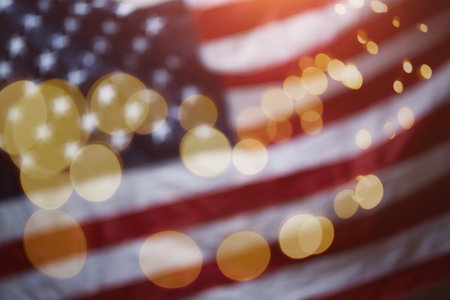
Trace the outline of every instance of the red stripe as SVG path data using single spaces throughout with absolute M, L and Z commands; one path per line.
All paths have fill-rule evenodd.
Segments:
M 220 6 L 207 9 L 194 10 L 193 14 L 197 29 L 200 41 L 206 41 L 225 36 L 242 32 L 275 21 L 284 19 L 305 11 L 333 3 L 336 0 L 309 0 L 305 1 L 289 0 L 252 0 L 254 1 L 236 2 L 227 4 Z
M 288 76 L 294 74 L 299 74 L 299 69 L 298 62 L 301 57 L 309 56 L 313 57 L 318 53 L 322 52 L 345 61 L 364 51 L 364 47 L 356 39 L 357 29 L 362 28 L 368 33 L 369 37 L 377 43 L 381 43 L 396 35 L 400 34 L 405 31 L 416 25 L 416 23 L 434 15 L 449 5 L 449 1 L 437 0 L 426 2 L 419 0 L 412 0 L 408 2 L 406 7 L 401 5 L 389 8 L 390 13 L 386 14 L 380 14 L 373 18 L 359 24 L 334 39 L 328 45 L 321 45 L 307 53 L 303 53 L 290 61 L 260 70 L 250 70 L 244 73 L 228 74 L 221 75 L 223 85 L 229 88 L 234 87 L 245 86 L 277 81 L 281 81 Z M 401 25 L 399 29 L 392 26 L 392 16 L 396 15 L 401 19 Z M 411 47 L 411 45 L 405 45 L 405 47 Z
M 271 258 L 269 266 L 263 275 L 268 277 L 272 273 L 287 267 L 298 266 L 304 263 L 323 258 L 332 254 L 339 253 L 380 240 L 387 238 L 440 215 L 450 210 L 450 206 L 447 202 L 441 200 L 450 195 L 447 188 L 450 177 L 450 173 L 439 180 L 411 196 L 394 203 L 382 210 L 367 213 L 364 217 L 347 220 L 335 227 L 335 238 L 331 247 L 322 254 L 301 260 L 291 260 L 282 253 L 277 244 L 271 244 Z M 176 299 L 183 298 L 215 286 L 235 283 L 223 276 L 214 261 L 204 265 L 199 277 L 190 285 L 184 288 L 173 290 L 162 289 L 147 280 L 143 280 L 119 287 L 115 287 L 95 294 L 79 298 L 84 300 L 97 299 L 123 299 L 127 298 L 140 299 L 146 299 L 146 295 L 151 295 L 153 299 Z M 354 299 L 350 297 L 345 299 Z
M 431 260 L 419 264 L 410 268 L 389 275 L 379 279 L 333 295 L 322 298 L 323 299 L 331 300 L 364 299 L 389 299 L 398 297 L 407 293 L 430 285 L 450 276 L 450 253 L 446 254 Z
M 394 81 L 399 80 L 403 83 L 404 91 L 407 91 L 423 79 L 415 75 L 405 73 L 402 68 L 401 62 L 400 62 L 368 82 L 365 82 L 359 90 L 353 90 L 347 89 L 342 93 L 332 97 L 325 99 L 322 119 L 325 127 L 332 126 L 333 122 L 343 119 L 367 108 L 375 104 L 379 104 L 388 101 L 390 97 L 396 95 L 392 87 Z M 450 37 L 440 43 L 429 49 L 416 57 L 409 59 L 414 66 L 419 66 L 425 62 L 435 71 L 439 69 L 443 64 L 447 62 L 449 56 L 447 50 L 450 43 Z M 240 132 L 240 137 L 250 137 L 260 139 L 267 141 L 270 139 L 267 134 L 267 124 L 257 124 L 257 126 L 250 127 L 244 131 Z M 289 119 L 292 129 L 292 136 L 298 136 L 304 133 L 296 113 Z
M 369 151 L 363 152 L 360 156 L 282 177 L 255 183 L 216 194 L 207 194 L 180 200 L 174 203 L 150 208 L 134 213 L 94 221 L 82 225 L 90 249 L 105 247 L 167 229 L 180 229 L 221 218 L 225 218 L 240 213 L 291 201 L 296 198 L 312 194 L 321 190 L 347 182 L 359 174 L 371 173 L 378 169 L 398 163 L 421 153 L 439 144 L 450 136 L 450 119 L 446 116 L 450 115 L 450 103 L 447 103 L 414 125 L 412 129 L 399 134 L 396 138 Z M 0 256 L 9 258 L 0 270 L 0 276 L 6 276 L 27 269 L 31 267 L 23 250 L 22 241 L 15 241 L 0 248 Z

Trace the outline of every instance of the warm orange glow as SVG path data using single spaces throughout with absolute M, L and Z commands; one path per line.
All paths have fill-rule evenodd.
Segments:
M 373 0 L 370 2 L 370 6 L 373 11 L 377 13 L 385 13 L 389 10 L 388 9 L 387 5 L 382 2 L 378 0 Z
M 395 80 L 393 84 L 393 88 L 394 90 L 397 94 L 401 94 L 403 91 L 403 83 L 401 81 L 397 80 Z
M 86 200 L 95 202 L 104 201 L 108 199 L 114 195 L 120 185 L 122 174 L 122 167 L 118 156 L 106 146 L 99 144 L 93 144 L 84 147 L 79 150 L 73 160 L 70 169 L 70 175 L 73 186 L 78 194 Z
M 349 0 L 350 5 L 356 8 L 361 8 L 364 4 L 364 0 Z
M 413 67 L 410 61 L 408 60 L 404 60 L 402 66 L 403 66 L 403 70 L 407 73 L 408 73 L 408 74 L 412 72 L 413 68 Z
M 23 240 L 26 254 L 33 266 L 43 273 L 49 276 L 61 279 L 71 278 L 77 275 L 83 267 L 86 259 L 87 245 L 85 236 L 81 228 L 75 220 L 67 214 L 57 210 L 39 210 L 32 214 L 25 227 Z
M 327 54 L 323 53 L 320 53 L 315 56 L 315 63 L 317 66 L 318 67 L 324 71 L 327 71 L 328 65 L 331 60 L 331 59 Z
M 253 139 L 245 139 L 237 143 L 233 150 L 232 154 L 232 158 L 234 165 L 238 171 L 243 174 L 250 175 L 256 174 L 263 170 L 267 163 L 268 157 L 268 153 L 265 147 L 262 143 L 257 140 Z
M 430 66 L 426 64 L 422 64 L 420 67 L 419 72 L 419 74 L 422 78 L 426 79 L 430 79 L 432 76 L 432 70 Z
M 417 27 L 421 32 L 425 33 L 428 32 L 428 27 L 427 25 L 423 23 L 419 23 L 418 25 L 417 23 Z
M 372 138 L 370 134 L 367 130 L 362 129 L 358 131 L 355 137 L 355 141 L 357 146 L 362 149 L 366 149 L 369 148 L 372 142 Z
M 240 113 L 237 117 L 236 122 L 236 131 L 240 139 L 253 138 L 258 140 L 264 144 L 268 144 L 271 140 L 268 134 L 267 127 L 270 121 L 268 117 L 261 107 L 257 106 L 247 108 Z
M 145 85 L 137 78 L 129 74 L 118 72 L 116 73 L 108 74 L 100 78 L 91 88 L 89 92 L 88 99 L 91 110 L 96 116 L 98 120 L 98 128 L 108 134 L 123 134 L 134 130 L 143 118 L 141 114 L 133 116 L 138 122 L 131 122 L 130 128 L 130 120 L 125 119 L 130 119 L 128 111 L 125 111 L 125 107 L 129 99 L 133 94 L 146 89 Z M 141 111 L 136 109 L 138 114 Z
M 294 107 L 293 100 L 287 95 L 283 89 L 277 87 L 273 87 L 264 91 L 261 97 L 261 106 L 264 112 L 270 119 L 278 121 L 282 121 L 288 119 L 292 115 Z
M 20 177 L 22 187 L 25 193 L 31 202 L 41 208 L 48 209 L 56 209 L 65 204 L 71 195 L 73 190 L 68 172 L 63 172 L 47 179 L 36 179 L 27 175 L 23 172 L 21 172 Z
M 284 254 L 292 258 L 297 259 L 304 258 L 316 252 L 322 243 L 322 237 L 323 235 L 321 223 L 317 218 L 309 214 L 298 214 L 288 218 L 282 225 L 279 235 L 279 245 Z
M 328 73 L 331 78 L 337 81 L 342 81 L 344 78 L 345 68 L 345 64 L 341 61 L 336 59 L 332 59 L 328 65 Z
M 346 219 L 352 217 L 356 212 L 358 207 L 358 203 L 354 200 L 354 191 L 350 189 L 344 189 L 337 194 L 334 200 L 334 210 L 337 216 L 343 219 Z
M 392 23 L 394 27 L 399 28 L 400 26 L 400 21 L 398 17 L 394 16 L 392 22 Z
M 375 55 L 377 54 L 379 50 L 378 46 L 375 42 L 371 41 L 369 41 L 368 43 L 367 41 L 366 48 L 367 50 L 370 54 Z
M 216 106 L 212 100 L 208 97 L 203 95 L 192 95 L 184 99 L 179 108 L 178 115 L 179 121 L 182 126 L 185 130 L 189 130 L 197 126 L 202 125 L 214 126 L 217 119 L 218 114 Z
M 323 122 L 321 117 L 317 112 L 313 111 L 308 111 L 301 115 L 301 126 L 305 133 L 309 135 L 317 135 L 321 131 L 323 126 Z
M 201 125 L 194 128 L 187 132 L 180 144 L 180 156 L 184 164 L 192 173 L 202 177 L 210 178 L 218 176 L 228 168 L 231 160 L 231 146 L 227 138 L 223 133 L 216 129 L 206 125 Z
M 314 254 L 318 254 L 322 253 L 328 249 L 331 245 L 334 238 L 334 228 L 332 223 L 328 218 L 321 216 L 315 218 L 320 222 L 320 223 L 322 231 L 322 238 L 321 242 L 319 246 L 314 253 Z
M 413 125 L 415 121 L 415 117 L 413 112 L 410 108 L 406 107 L 402 107 L 397 114 L 397 118 L 399 125 L 405 129 L 410 129 Z
M 293 130 L 292 128 L 291 121 L 288 120 L 279 122 L 275 121 L 270 121 L 267 125 L 267 134 L 271 141 L 275 143 L 283 143 L 287 141 L 292 135 Z
M 382 183 L 378 177 L 374 175 L 369 175 L 365 176 L 358 176 L 357 178 L 358 182 L 355 189 L 354 198 L 356 202 L 358 202 L 361 207 L 365 209 L 371 209 L 378 205 L 381 201 L 383 196 L 383 187 Z
M 361 88 L 361 87 L 363 83 L 363 78 L 357 67 L 354 65 L 348 64 L 345 68 L 344 74 L 342 82 L 345 86 L 351 89 L 355 90 Z
M 256 233 L 248 231 L 244 231 L 235 233 L 227 237 L 219 246 L 216 257 L 218 266 L 221 272 L 227 277 L 233 280 L 240 281 L 247 281 L 258 277 L 266 268 L 270 259 L 270 248 L 264 237 Z
M 296 76 L 288 76 L 284 81 L 283 88 L 285 93 L 291 98 L 295 100 L 298 100 L 302 98 L 305 94 L 306 93 L 303 87 L 302 82 L 300 77 Z
M 343 4 L 339 3 L 337 4 L 335 4 L 334 8 L 336 13 L 340 15 L 344 15 L 346 12 L 346 8 Z
M 325 92 L 327 88 L 328 84 L 327 78 L 323 71 L 320 69 L 316 67 L 309 67 L 302 71 L 302 83 L 305 90 L 312 94 L 317 95 L 319 95 Z
M 171 289 L 184 287 L 193 282 L 198 276 L 202 267 L 203 259 L 200 249 L 194 241 L 186 235 L 175 231 L 164 231 L 152 235 L 146 239 L 141 247 L 139 257 L 139 262 L 142 270 L 148 279 L 158 286 Z

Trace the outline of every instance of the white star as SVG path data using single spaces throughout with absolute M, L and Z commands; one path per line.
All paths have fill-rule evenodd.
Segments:
M 87 52 L 83 54 L 82 61 L 83 65 L 87 67 L 91 67 L 95 62 L 96 57 L 95 54 L 94 54 L 90 52 Z
M 79 20 L 72 17 L 69 17 L 64 19 L 64 26 L 65 30 L 69 33 L 73 33 L 78 30 L 79 26 Z
M 164 69 L 154 70 L 153 79 L 154 83 L 158 84 L 162 86 L 166 85 L 169 80 L 170 76 L 170 74 Z
M 45 73 L 49 71 L 53 66 L 55 64 L 56 60 L 55 54 L 50 52 L 44 52 L 46 53 L 42 53 L 39 57 L 39 68 L 41 73 Z
M 2 61 L 1 63 L 0 61 L 0 78 L 6 78 L 9 74 L 10 76 L 11 70 L 11 66 L 10 62 L 6 61 Z
M 67 76 L 69 81 L 74 84 L 77 85 L 78 85 L 85 81 L 87 76 L 85 70 L 73 70 L 75 71 L 70 71 Z
M 140 103 L 136 102 L 134 102 L 127 104 L 125 107 L 125 118 L 128 120 L 133 121 L 138 119 L 142 114 L 142 107 Z
M 17 56 L 19 54 L 24 50 L 25 46 L 25 41 L 24 37 L 16 36 L 12 38 L 11 38 L 9 43 L 9 47 L 10 55 L 13 57 Z
M 69 142 L 65 144 L 64 154 L 66 158 L 72 159 L 78 151 L 80 147 L 78 142 Z
M 40 0 L 38 3 L 38 5 L 39 11 L 43 12 L 47 12 L 49 10 L 50 6 L 50 0 Z
M 167 122 L 161 121 L 164 122 L 156 131 L 152 133 L 151 137 L 153 141 L 157 143 L 161 143 L 165 141 L 169 135 L 171 131 L 171 128 L 168 122 Z M 158 125 L 160 124 L 155 124 L 152 126 L 156 127 L 156 125 L 160 126 Z
M 88 4 L 84 2 L 75 2 L 73 6 L 73 12 L 77 15 L 86 15 L 90 12 L 90 8 Z
M 89 114 L 84 114 L 82 117 L 82 129 L 87 132 L 92 132 L 96 128 L 98 124 L 98 120 L 97 116 L 93 113 L 87 113 Z
M 159 17 L 152 17 L 154 18 L 149 18 L 146 20 L 146 24 L 145 29 L 147 35 L 151 35 L 156 36 L 162 29 L 165 25 L 166 21 L 163 18 Z
M 18 107 L 11 107 L 8 111 L 8 120 L 14 122 L 18 120 L 22 117 L 22 113 Z
M 99 91 L 98 98 L 101 104 L 105 105 L 109 105 L 113 99 L 116 95 L 117 94 L 116 91 L 112 85 L 108 84 L 109 85 L 101 86 L 99 89 Z
M 104 33 L 107 34 L 111 35 L 116 33 L 118 30 L 118 28 L 117 23 L 112 20 L 107 20 L 102 23 L 102 28 Z
M 108 0 L 95 0 L 92 2 L 92 6 L 96 8 L 101 8 L 105 6 L 107 1 Z
M 58 116 L 62 116 L 66 114 L 66 113 L 70 108 L 70 103 L 67 97 L 57 97 L 59 98 L 55 98 L 53 104 L 53 110 L 54 114 Z
M 183 87 L 182 92 L 182 99 L 185 99 L 190 96 L 194 95 L 199 94 L 199 91 L 197 87 L 193 85 L 191 85 Z
M 102 54 L 106 52 L 110 46 L 108 40 L 103 37 L 96 37 L 98 38 L 94 38 L 93 45 L 93 49 L 95 53 L 97 53 Z
M 131 136 L 120 132 L 116 132 L 111 136 L 110 143 L 114 148 L 121 150 L 125 148 L 129 143 L 131 138 Z
M 133 49 L 137 52 L 142 53 L 146 51 L 148 47 L 147 40 L 146 38 L 142 37 L 137 37 L 133 39 Z
M 53 48 L 58 50 L 63 48 L 67 46 L 69 43 L 69 38 L 67 35 L 59 34 L 53 34 L 51 38 L 51 44 Z
M 13 1 L 14 0 L 0 0 L 0 12 L 1 12 L 7 8 L 12 5 Z
M 23 18 L 23 20 L 22 21 L 26 31 L 28 32 L 30 30 L 36 28 L 40 26 L 42 22 L 42 17 L 38 15 L 30 14 L 26 14 Z
M 120 17 L 126 16 L 133 12 L 134 12 L 135 8 L 131 3 L 127 2 L 122 2 L 117 6 L 116 11 L 116 15 Z
M 52 136 L 52 132 L 50 128 L 47 124 L 43 124 L 39 126 L 38 126 L 36 130 L 36 136 L 37 140 L 42 141 L 46 141 Z
M 22 155 L 21 160 L 21 166 L 28 167 L 29 167 L 35 164 L 35 160 L 33 156 L 28 153 L 26 153 Z

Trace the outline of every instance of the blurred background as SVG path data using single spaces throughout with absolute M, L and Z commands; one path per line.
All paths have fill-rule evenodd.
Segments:
M 448 1 L 392 0 L 82 0 L 0 0 L 0 299 L 429 299 L 447 299 L 450 295 L 450 158 L 450 6 Z

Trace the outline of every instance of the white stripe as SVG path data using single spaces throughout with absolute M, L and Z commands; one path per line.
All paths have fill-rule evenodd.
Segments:
M 388 239 L 363 247 L 317 260 L 297 266 L 286 268 L 274 274 L 249 282 L 214 288 L 208 291 L 195 295 L 190 299 L 277 299 L 282 298 L 286 300 L 308 299 L 350 288 L 357 285 L 372 281 L 385 275 L 425 262 L 450 251 L 450 214 L 445 214 L 436 219 L 411 229 Z
M 354 26 L 361 21 L 369 19 L 375 16 L 368 4 L 359 9 L 349 8 L 344 16 L 336 14 L 333 4 L 299 14 L 289 18 L 263 25 L 249 31 L 207 42 L 201 45 L 200 56 L 205 66 L 211 70 L 221 73 L 246 73 L 271 66 L 280 64 L 327 43 L 333 40 L 342 32 Z M 386 5 L 400 1 L 385 0 Z
M 381 73 L 395 65 L 400 66 L 402 59 L 419 55 L 448 37 L 450 29 L 447 25 L 450 14 L 450 8 L 432 18 L 424 21 L 430 29 L 427 34 L 420 32 L 414 27 L 403 33 L 393 37 L 379 45 L 379 53 L 375 56 L 365 52 L 347 60 L 346 63 L 350 62 L 356 65 L 361 73 L 365 83 L 367 83 Z M 282 87 L 283 82 L 273 82 L 273 83 L 228 89 L 226 96 L 228 114 L 228 118 L 232 124 L 236 124 L 236 119 L 240 112 L 249 107 L 254 106 L 259 106 L 262 93 L 268 88 L 273 86 Z M 329 79 L 327 92 L 320 97 L 325 101 L 331 97 L 349 90 L 339 82 Z
M 203 9 L 226 5 L 230 3 L 239 2 L 259 1 L 257 0 L 184 0 L 185 5 L 193 9 Z
M 372 145 L 376 146 L 387 140 L 391 133 L 383 130 L 384 125 L 388 120 L 393 125 L 391 129 L 396 130 L 396 116 L 399 109 L 404 106 L 408 106 L 414 113 L 417 121 L 446 101 L 450 91 L 450 62 L 439 70 L 435 70 L 432 80 L 424 81 L 400 95 L 395 96 L 378 106 L 374 106 L 337 123 L 333 126 L 327 127 L 317 136 L 302 136 L 291 140 L 287 143 L 273 147 L 269 149 L 269 160 L 265 169 L 259 174 L 255 176 L 246 176 L 229 167 L 226 173 L 214 179 L 208 180 L 196 177 L 188 172 L 186 168 L 179 162 L 168 163 L 163 166 L 148 170 L 148 168 L 137 169 L 127 173 L 117 193 L 110 200 L 100 203 L 89 203 L 74 195 L 63 208 L 80 223 L 113 215 L 136 212 L 153 206 L 171 203 L 185 197 L 212 191 L 218 192 L 249 183 L 319 166 L 325 164 L 342 160 L 358 155 L 362 151 L 354 144 L 354 136 L 359 129 L 364 128 L 370 132 L 373 140 Z M 21 239 L 26 222 L 31 214 L 36 208 L 25 199 L 21 200 L 15 199 L 0 205 L 0 243 L 15 239 Z
M 134 7 L 132 8 L 145 8 L 155 6 L 164 3 L 172 1 L 175 1 L 173 0 L 115 0 L 113 1 L 120 2 L 125 2 L 130 5 Z
M 38 299 L 52 299 L 70 297 L 91 293 L 100 290 L 126 284 L 145 279 L 139 265 L 139 251 L 145 237 L 119 245 L 115 245 L 106 249 L 93 251 L 89 253 L 84 267 L 80 274 L 71 279 L 63 281 L 50 278 L 36 271 L 30 271 L 0 282 L 0 291 L 10 299 L 27 299 L 23 293 L 30 292 Z M 277 239 L 279 226 L 285 217 L 298 211 L 309 211 L 317 215 L 324 215 L 330 217 L 335 225 L 342 220 L 337 219 L 332 211 L 332 201 L 338 191 L 350 185 L 355 186 L 353 181 L 339 187 L 332 188 L 315 195 L 301 199 L 293 203 L 289 203 L 244 214 L 225 220 L 221 220 L 193 227 L 185 232 L 194 239 L 201 249 L 205 262 L 213 261 L 219 243 L 229 234 L 237 231 L 250 230 L 262 233 L 269 242 L 274 243 Z M 448 172 L 450 165 L 450 161 L 445 159 L 450 155 L 450 142 L 419 156 L 377 173 L 384 184 L 385 194 L 380 207 L 390 205 L 404 197 L 414 194 L 418 190 L 436 180 Z M 18 287 L 27 286 L 26 292 Z M 372 212 L 365 211 L 360 217 Z M 52 293 L 58 290 L 58 297 Z

